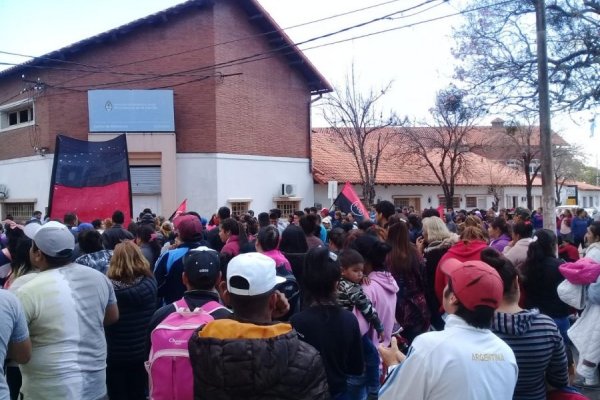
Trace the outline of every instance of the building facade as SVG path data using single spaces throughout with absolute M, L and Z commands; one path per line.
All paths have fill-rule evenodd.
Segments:
M 190 1 L 74 44 L 0 73 L 0 185 L 6 186 L 8 194 L 0 199 L 0 215 L 28 216 L 34 209 L 44 211 L 47 206 L 55 138 L 60 134 L 83 140 L 102 141 L 123 133 L 127 135 L 132 182 L 134 216 L 147 206 L 159 214 L 169 215 L 187 197 L 189 208 L 209 217 L 219 206 L 228 205 L 237 212 L 249 209 L 266 210 L 278 206 L 304 207 L 313 204 L 313 180 L 310 168 L 310 120 L 311 96 L 332 90 L 327 82 L 255 0 Z M 170 132 L 109 130 L 104 132 L 90 130 L 89 91 L 106 90 L 145 90 L 168 89 L 173 91 L 174 130 Z M 282 184 L 287 184 L 292 190 L 282 194 Z

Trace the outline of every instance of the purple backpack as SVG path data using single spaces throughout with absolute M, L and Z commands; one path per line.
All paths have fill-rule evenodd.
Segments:
M 146 363 L 146 368 L 149 378 L 150 400 L 193 400 L 193 376 L 191 364 L 189 359 L 188 342 L 195 330 L 199 327 L 213 320 L 211 313 L 224 307 L 215 301 L 209 302 L 191 312 L 183 298 L 173 303 L 176 310 L 164 319 L 151 333 L 151 347 L 149 359 Z

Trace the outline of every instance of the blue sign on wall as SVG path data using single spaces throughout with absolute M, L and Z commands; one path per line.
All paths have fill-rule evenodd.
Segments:
M 118 132 L 122 133 L 137 132 L 175 132 L 173 94 L 173 90 L 89 90 L 88 95 L 89 125 L 90 132 Z

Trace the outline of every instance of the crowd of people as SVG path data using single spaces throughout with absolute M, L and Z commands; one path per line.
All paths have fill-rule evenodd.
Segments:
M 583 212 L 560 215 L 556 231 L 544 229 L 540 210 L 466 210 L 397 208 L 390 201 L 381 201 L 361 220 L 337 210 L 309 208 L 284 217 L 279 209 L 235 216 L 224 206 L 209 218 L 188 211 L 168 221 L 146 209 L 132 222 L 119 209 L 107 220 L 79 221 L 75 213 L 66 214 L 62 221 L 44 221 L 38 211 L 27 221 L 4 220 L 0 244 L 0 315 L 0 359 L 5 360 L 0 381 L 0 400 L 9 399 L 262 399 L 541 399 L 573 393 L 571 385 L 599 389 L 598 366 L 600 355 L 600 222 L 592 222 Z

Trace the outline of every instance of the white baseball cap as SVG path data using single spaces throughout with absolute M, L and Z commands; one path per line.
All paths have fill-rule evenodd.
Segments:
M 255 296 L 267 293 L 273 290 L 275 286 L 286 281 L 285 277 L 280 277 L 276 275 L 276 266 L 274 260 L 260 253 L 249 253 L 241 254 L 233 258 L 229 263 L 227 269 L 227 287 L 229 292 L 233 294 L 247 296 Z
M 47 256 L 59 258 L 67 258 L 72 256 L 75 245 L 74 237 L 67 226 L 55 221 L 51 221 L 43 225 L 36 223 L 29 223 L 24 228 L 25 235 L 33 240 L 36 246 Z

